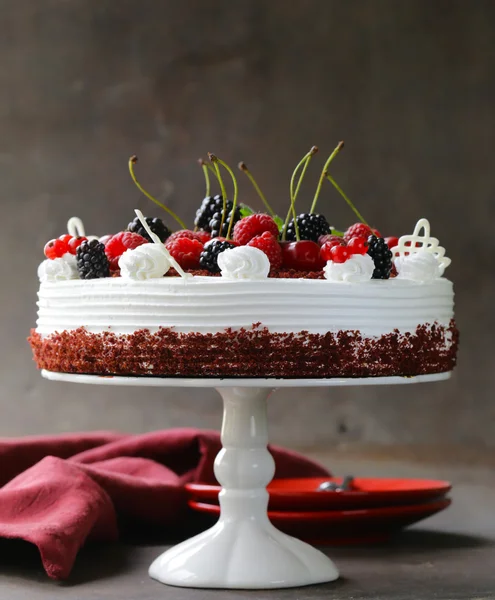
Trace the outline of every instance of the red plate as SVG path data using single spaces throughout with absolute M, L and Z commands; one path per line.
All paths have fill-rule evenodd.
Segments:
M 353 489 L 349 491 L 333 492 L 323 492 L 317 491 L 318 486 L 323 482 L 331 480 L 341 484 L 342 478 L 305 478 L 301 479 L 280 479 L 272 481 L 268 487 L 270 494 L 269 510 L 290 510 L 305 511 L 366 508 L 384 506 L 409 505 L 429 501 L 443 497 L 451 488 L 451 484 L 446 481 L 410 479 L 358 478 L 354 480 Z M 221 486 L 194 483 L 190 483 L 185 486 L 194 501 L 218 504 L 218 494 L 221 490 Z
M 403 528 L 426 518 L 446 508 L 451 504 L 451 499 L 444 499 L 414 505 L 340 511 L 290 512 L 269 511 L 268 515 L 271 521 L 277 528 L 286 533 L 316 545 L 368 543 L 386 540 L 392 534 Z M 192 509 L 212 516 L 212 521 L 216 521 L 220 512 L 220 506 L 213 504 L 196 502 L 190 499 L 189 505 Z

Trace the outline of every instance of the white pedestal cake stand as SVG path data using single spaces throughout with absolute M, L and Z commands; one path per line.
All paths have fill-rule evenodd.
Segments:
M 43 377 L 52 380 L 93 384 L 139 386 L 192 387 L 215 387 L 222 397 L 224 406 L 221 438 L 223 447 L 215 461 L 214 472 L 222 487 L 219 498 L 221 510 L 219 521 L 210 529 L 166 551 L 153 562 L 149 570 L 150 576 L 163 583 L 176 586 L 199 588 L 258 589 L 293 587 L 333 581 L 340 575 L 333 562 L 325 555 L 309 545 L 278 531 L 270 522 L 267 515 L 268 495 L 266 487 L 273 477 L 275 468 L 273 458 L 268 451 L 267 398 L 274 389 L 285 387 L 336 386 L 402 384 L 437 381 L 447 379 L 451 373 L 436 374 L 413 377 L 391 377 L 352 379 L 196 379 L 137 377 L 108 377 L 66 374 L 43 371 Z

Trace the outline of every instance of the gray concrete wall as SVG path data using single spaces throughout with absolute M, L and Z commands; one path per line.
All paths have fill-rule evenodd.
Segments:
M 2 204 L 1 261 L 1 435 L 103 428 L 139 431 L 179 425 L 217 427 L 221 404 L 213 391 L 110 389 L 43 382 L 35 370 L 25 338 L 35 319 L 36 271 L 45 241 L 61 233 L 68 216 L 80 215 L 93 233 L 119 231 L 130 220 L 134 206 L 155 212 L 133 187 L 127 172 L 127 157 L 140 154 L 140 178 L 190 222 L 203 195 L 203 180 L 195 160 L 211 149 L 233 165 L 242 158 L 250 165 L 275 207 L 282 213 L 287 205 L 288 177 L 297 160 L 314 143 L 327 154 L 342 137 L 347 146 L 334 168 L 335 176 L 372 222 L 387 234 L 410 232 L 418 217 L 426 216 L 454 261 L 447 274 L 456 282 L 457 315 L 462 336 L 459 370 L 450 382 L 426 386 L 279 392 L 270 401 L 272 438 L 292 445 L 329 444 L 341 441 L 393 444 L 400 443 L 494 445 L 494 252 L 494 181 L 495 5 L 492 1 L 394 0 L 253 0 L 249 1 L 87 0 L 0 0 L 0 196 Z M 349 224 L 353 215 L 328 186 L 320 203 L 334 224 Z M 301 208 L 310 204 L 318 170 L 315 165 L 300 198 Z M 249 186 L 242 180 L 242 200 L 258 205 Z

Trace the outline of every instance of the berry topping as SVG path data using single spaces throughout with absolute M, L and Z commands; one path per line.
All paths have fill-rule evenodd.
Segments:
M 346 261 L 352 254 L 351 250 L 347 246 L 338 245 L 331 248 L 330 253 L 332 261 L 336 263 L 342 263 Z
M 336 238 L 338 239 L 333 239 L 326 242 L 322 245 L 320 251 L 322 258 L 326 261 L 333 259 L 331 252 L 332 248 L 339 246 L 346 247 L 345 241 L 341 238 L 337 238 L 337 236 L 324 236 L 327 237 Z
M 317 243 L 309 240 L 302 240 L 298 242 L 281 243 L 283 264 L 286 268 L 304 271 L 318 271 L 324 268 L 325 262 L 320 253 L 320 248 Z
M 322 246 L 327 243 L 331 243 L 333 245 L 339 244 L 342 245 L 346 245 L 346 243 L 343 237 L 335 235 L 327 234 L 326 235 L 322 235 L 318 240 L 319 245 Z
M 360 222 L 355 224 L 351 226 L 345 231 L 344 235 L 344 239 L 347 243 L 351 239 L 355 237 L 360 237 L 366 240 L 373 234 L 372 230 L 369 226 L 365 224 Z
M 71 239 L 68 242 L 68 252 L 72 254 L 72 255 L 76 255 L 77 248 L 81 245 L 82 242 L 87 240 L 87 238 L 83 236 L 73 237 L 71 235 Z
M 368 239 L 368 255 L 370 255 L 374 262 L 375 268 L 372 277 L 374 279 L 389 279 L 393 265 L 392 260 L 392 253 L 383 238 L 380 238 L 372 234 Z
M 105 246 L 99 240 L 94 239 L 89 241 L 83 241 L 77 249 L 76 255 L 78 272 L 81 279 L 91 279 L 108 277 L 110 273 L 109 264 L 105 251 Z
M 173 240 L 167 240 L 165 246 L 172 256 L 179 264 L 184 269 L 198 269 L 200 266 L 200 259 L 204 246 L 199 240 L 186 237 L 180 237 Z
M 163 243 L 171 235 L 171 231 L 163 222 L 160 218 L 146 217 L 146 221 L 152 232 L 156 234 Z M 128 224 L 128 231 L 138 234 L 146 239 L 147 241 L 152 242 L 150 237 L 141 223 L 138 217 L 135 217 L 133 221 Z
M 105 245 L 113 236 L 113 234 L 107 234 L 99 238 L 99 241 Z
M 218 194 L 213 197 L 207 195 L 202 202 L 200 208 L 196 211 L 196 215 L 194 223 L 194 226 L 205 231 L 209 231 L 209 224 L 214 214 L 221 212 L 223 207 L 223 199 L 221 195 Z M 232 202 L 228 200 L 226 202 L 227 212 L 232 211 Z
M 53 260 L 53 259 L 62 257 L 66 253 L 68 252 L 68 248 L 67 244 L 64 240 L 58 239 L 51 239 L 44 247 L 44 253 L 47 258 Z
M 185 229 L 186 230 L 180 230 L 171 234 L 167 240 L 167 244 L 178 239 L 182 238 L 186 238 L 199 241 L 203 244 L 211 239 L 210 233 L 203 231 L 193 231 Z
M 69 234 L 64 234 L 60 236 L 59 235 L 59 240 L 63 241 L 68 247 L 68 245 L 69 241 L 71 240 L 73 236 Z
M 206 243 L 201 253 L 199 262 L 201 267 L 213 273 L 219 273 L 220 269 L 217 262 L 219 254 L 227 249 L 236 247 L 236 244 L 226 240 L 218 238 L 215 238 Z
M 367 253 L 368 249 L 368 245 L 367 240 L 361 237 L 352 237 L 348 242 L 347 246 L 352 254 L 359 254 L 363 255 Z
M 127 250 L 136 248 L 142 244 L 147 243 L 147 239 L 141 235 L 129 231 L 125 231 L 116 234 L 110 238 L 105 245 L 105 253 L 108 259 L 111 271 L 115 271 L 119 269 L 118 261 L 122 254 Z
M 265 253 L 270 261 L 270 265 L 272 269 L 279 269 L 282 265 L 282 250 L 280 245 L 277 240 L 277 238 L 268 231 L 265 232 L 251 239 L 246 245 L 257 248 Z
M 223 226 L 222 223 L 222 211 L 215 213 L 209 223 L 208 229 L 209 229 L 212 238 L 221 237 L 227 237 L 229 230 L 233 228 L 230 223 L 231 221 L 232 213 L 228 212 L 227 216 L 223 220 Z M 240 209 L 236 207 L 234 213 L 233 225 L 239 221 L 242 218 L 241 215 Z
M 387 245 L 388 245 L 389 249 L 391 249 L 397 246 L 399 242 L 398 238 L 393 236 L 389 237 L 384 238 Z
M 235 224 L 233 236 L 234 241 L 241 245 L 245 245 L 252 239 L 268 231 L 276 240 L 279 234 L 278 227 L 273 218 L 266 214 L 252 214 L 240 220 Z
M 317 242 L 320 237 L 331 232 L 331 228 L 324 216 L 319 214 L 305 213 L 297 216 L 297 227 L 300 239 L 303 240 L 310 240 Z M 293 241 L 297 239 L 296 228 L 294 223 L 294 219 L 291 219 L 287 226 L 285 239 L 289 241 Z

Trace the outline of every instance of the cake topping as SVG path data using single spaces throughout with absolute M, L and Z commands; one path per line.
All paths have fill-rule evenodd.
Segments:
M 75 256 L 69 253 L 65 253 L 62 257 L 57 257 L 53 259 L 47 259 L 40 264 L 38 268 L 38 276 L 41 283 L 52 282 L 75 279 L 79 278 Z
M 96 239 L 83 241 L 76 250 L 77 268 L 80 279 L 92 279 L 108 277 L 110 273 L 109 262 L 105 252 L 105 246 Z
M 257 248 L 265 253 L 269 260 L 272 269 L 278 269 L 283 265 L 282 249 L 276 237 L 267 231 L 250 240 L 247 245 L 251 247 Z
M 110 238 L 105 244 L 105 252 L 109 261 L 111 270 L 116 272 L 119 268 L 118 262 L 120 258 L 125 251 L 136 248 L 141 245 L 147 243 L 148 235 L 142 227 L 144 233 L 146 233 L 146 238 L 139 234 L 130 231 L 120 232 Z
M 398 273 L 397 277 L 403 279 L 408 279 L 420 282 L 429 282 L 441 277 L 443 270 L 436 256 L 428 251 L 422 249 L 417 252 L 404 256 L 400 256 L 395 259 L 395 263 Z
M 389 279 L 393 264 L 392 259 L 392 253 L 384 239 L 375 235 L 371 235 L 367 240 L 368 248 L 367 253 L 372 259 L 374 263 L 373 279 Z
M 371 279 L 375 268 L 374 260 L 367 254 L 352 254 L 345 262 L 328 261 L 324 269 L 325 278 L 330 281 L 335 282 L 351 282 L 351 283 L 367 281 Z M 336 246 L 335 249 L 342 248 L 346 251 L 346 247 Z
M 155 233 L 162 242 L 166 241 L 170 236 L 172 232 L 164 223 L 160 218 L 154 217 L 146 217 L 146 222 L 153 233 Z M 141 237 L 150 242 L 153 242 L 147 232 L 142 225 L 138 217 L 135 217 L 129 224 L 127 228 L 129 233 L 130 232 L 137 234 Z
M 250 246 L 240 246 L 231 249 L 227 249 L 218 255 L 218 266 L 221 272 L 222 277 L 229 279 L 240 279 L 255 280 L 267 278 L 270 270 L 270 262 L 266 254 L 260 249 Z
M 394 247 L 393 253 L 395 257 L 395 265 L 399 273 L 399 276 L 406 277 L 406 273 L 419 275 L 420 265 L 423 265 L 425 277 L 431 278 L 434 270 L 432 267 L 433 263 L 424 257 L 423 252 L 430 253 L 435 259 L 438 264 L 438 276 L 442 276 L 445 269 L 451 264 L 451 259 L 445 256 L 445 249 L 439 245 L 439 240 L 430 236 L 430 225 L 427 219 L 422 219 L 418 220 L 412 235 L 407 235 L 399 238 L 397 246 Z M 408 258 L 408 257 L 421 252 L 422 258 L 417 260 Z
M 264 233 L 264 232 L 268 232 L 276 239 L 278 238 L 279 232 L 277 224 L 272 217 L 266 214 L 258 213 L 247 216 L 235 224 L 233 235 L 234 241 L 241 245 L 247 244 L 251 239 Z
M 220 268 L 218 265 L 218 259 L 219 255 L 228 249 L 235 248 L 236 244 L 223 238 L 214 238 L 205 244 L 202 252 L 200 256 L 200 267 L 212 273 L 220 273 Z
M 122 277 L 135 280 L 143 280 L 162 277 L 167 273 L 171 266 L 165 247 L 161 244 L 149 243 L 145 243 L 131 250 L 125 251 L 121 256 L 118 262 Z

